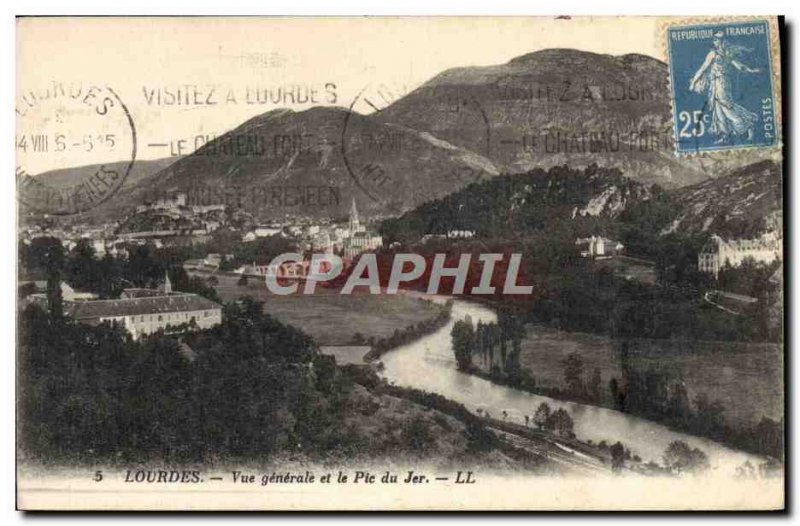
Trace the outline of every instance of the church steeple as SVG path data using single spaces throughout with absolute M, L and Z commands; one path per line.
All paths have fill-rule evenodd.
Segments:
M 349 228 L 352 233 L 358 232 L 361 230 L 359 217 L 356 205 L 355 199 L 353 197 L 351 206 L 349 222 Z
M 165 276 L 164 291 L 167 295 L 168 294 L 172 293 L 172 287 L 168 272 L 165 272 Z

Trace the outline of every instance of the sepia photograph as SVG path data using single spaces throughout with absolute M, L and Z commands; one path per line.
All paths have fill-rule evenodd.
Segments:
M 15 257 L 16 507 L 31 511 L 779 511 L 786 506 L 784 118 L 785 21 L 781 16 L 72 17 L 18 16 L 15 21 L 14 161 Z

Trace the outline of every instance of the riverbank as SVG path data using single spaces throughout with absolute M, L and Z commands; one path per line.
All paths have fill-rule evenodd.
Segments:
M 689 400 L 705 395 L 710 400 L 724 400 L 726 419 L 733 425 L 749 425 L 765 416 L 779 421 L 783 411 L 782 350 L 780 345 L 767 343 L 661 340 L 633 338 L 625 341 L 629 348 L 628 367 L 639 370 L 663 371 L 673 377 L 683 379 Z M 621 342 L 604 335 L 561 331 L 542 325 L 528 325 L 520 346 L 520 366 L 534 374 L 538 386 L 550 390 L 565 390 L 563 361 L 573 352 L 581 358 L 585 378 L 589 380 L 596 369 L 599 373 L 602 387 L 600 405 L 612 408 L 614 403 L 608 386 L 611 378 L 623 378 L 623 366 L 620 358 Z
M 781 344 L 721 341 L 633 338 L 618 340 L 602 335 L 558 330 L 542 324 L 527 324 L 519 341 L 518 369 L 511 364 L 508 369 L 496 343 L 493 354 L 473 354 L 471 374 L 496 384 L 555 399 L 610 409 L 637 416 L 682 432 L 710 439 L 734 448 L 778 460 L 783 459 L 783 349 Z M 466 297 L 459 299 L 496 312 L 501 308 L 491 299 Z M 510 340 L 507 353 L 512 354 Z
M 541 474 L 546 473 L 564 475 L 588 475 L 609 474 L 616 471 L 646 475 L 672 475 L 668 471 L 653 463 L 645 463 L 626 449 L 621 462 L 614 469 L 612 459 L 611 448 L 605 444 L 596 444 L 548 431 L 535 429 L 508 421 L 490 417 L 486 414 L 476 415 L 461 404 L 437 394 L 413 388 L 394 385 L 378 378 L 371 369 L 344 367 L 342 372 L 377 396 L 391 396 L 448 416 L 464 424 L 470 445 L 469 450 L 482 457 L 488 452 L 495 451 L 519 463 L 518 467 Z
M 679 440 L 706 453 L 712 468 L 719 474 L 735 475 L 737 468 L 749 461 L 753 466 L 763 463 L 764 458 L 726 447 L 718 442 L 674 430 L 653 421 L 602 407 L 560 400 L 510 387 L 459 371 L 456 367 L 450 334 L 455 321 L 469 316 L 474 322 L 495 323 L 498 316 L 484 305 L 455 299 L 453 309 L 453 320 L 435 333 L 387 353 L 381 359 L 383 367 L 379 374 L 389 382 L 399 386 L 410 387 L 438 394 L 461 404 L 474 413 L 482 409 L 494 415 L 508 414 L 507 422 L 525 425 L 523 415 L 532 415 L 543 401 L 554 411 L 564 409 L 573 419 L 575 436 L 582 441 L 611 444 L 621 440 L 633 455 L 637 455 L 646 463 L 650 461 L 660 462 L 665 451 L 673 441 Z
M 546 327 L 529 325 L 520 344 L 520 375 L 510 378 L 495 361 L 494 368 L 477 356 L 470 373 L 493 383 L 556 399 L 611 409 L 637 415 L 675 430 L 714 440 L 727 446 L 759 455 L 781 459 L 779 416 L 782 410 L 782 379 L 779 374 L 782 357 L 779 346 L 771 344 L 630 339 L 622 343 L 600 335 L 560 331 Z M 567 386 L 565 364 L 568 357 L 580 364 L 577 368 L 579 392 Z M 681 407 L 671 405 L 677 399 L 671 394 L 676 385 L 685 390 Z M 628 355 L 622 364 L 620 348 L 627 348 Z M 632 406 L 635 396 L 648 406 Z M 664 400 L 654 398 L 661 392 Z M 615 397 L 613 384 L 619 394 Z
M 387 351 L 381 357 L 383 368 L 381 375 L 400 386 L 407 386 L 438 393 L 447 398 L 463 404 L 471 411 L 483 406 L 490 407 L 495 416 L 510 408 L 520 415 L 532 415 L 541 402 L 547 402 L 553 409 L 566 408 L 575 420 L 575 434 L 582 440 L 611 443 L 622 440 L 634 455 L 638 454 L 646 461 L 653 460 L 658 461 L 672 441 L 680 440 L 709 453 L 713 463 L 718 462 L 730 472 L 745 462 L 762 463 L 760 459 L 738 451 L 731 450 L 716 442 L 676 431 L 653 421 L 593 405 L 565 401 L 510 387 L 457 371 L 449 334 L 454 320 L 469 316 L 476 322 L 491 323 L 497 321 L 497 315 L 483 302 L 469 302 L 458 299 L 451 319 L 436 331 Z M 377 323 L 384 324 L 392 309 L 362 312 L 365 304 L 357 301 L 362 298 L 378 299 L 390 303 L 406 302 L 419 310 L 420 305 L 434 306 L 447 298 L 435 297 L 431 303 L 421 303 L 416 293 L 387 296 L 342 296 L 334 292 L 324 296 L 309 296 L 292 298 L 318 301 L 327 297 L 343 302 L 337 310 L 336 323 L 341 326 L 331 330 L 346 330 L 351 333 L 353 325 L 367 326 L 377 318 Z M 287 319 L 280 320 L 313 333 L 321 332 L 307 316 L 300 316 L 293 320 Z M 265 303 L 265 311 L 273 315 L 281 301 L 272 295 L 262 299 Z M 393 331 L 397 329 L 397 320 L 392 318 Z M 419 316 L 415 324 L 426 318 Z M 345 340 L 343 344 L 351 344 L 352 340 Z M 244 294 L 239 293 L 233 299 Z

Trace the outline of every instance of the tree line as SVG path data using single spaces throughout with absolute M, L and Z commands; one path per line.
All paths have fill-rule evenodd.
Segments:
M 90 240 L 80 240 L 72 250 L 68 251 L 57 238 L 42 237 L 33 239 L 30 245 L 20 243 L 20 274 L 45 278 L 48 282 L 48 290 L 56 288 L 62 280 L 77 290 L 95 293 L 102 299 L 118 298 L 125 288 L 156 288 L 164 283 L 165 276 L 169 275 L 173 290 L 198 294 L 217 302 L 221 301 L 214 287 L 214 278 L 190 277 L 182 267 L 186 252 L 181 246 L 157 249 L 149 245 L 135 245 L 129 247 L 127 257 L 115 257 L 108 253 L 99 259 Z M 34 290 L 29 286 L 18 291 L 23 297 Z
M 520 364 L 521 341 L 525 334 L 524 324 L 518 316 L 502 309 L 498 314 L 498 321 L 489 323 L 479 321 L 476 326 L 468 315 L 464 320 L 457 320 L 451 330 L 451 340 L 457 367 L 464 372 L 475 372 L 474 360 L 479 360 L 490 370 L 492 375 L 505 377 L 510 383 L 515 384 L 522 380 L 523 373 Z
M 222 325 L 178 340 L 161 332 L 134 342 L 122 327 L 105 323 L 97 326 L 80 325 L 54 312 L 46 312 L 32 304 L 20 315 L 20 425 L 23 448 L 32 457 L 70 462 L 162 460 L 166 462 L 206 461 L 243 455 L 267 456 L 281 450 L 315 451 L 343 438 L 336 432 L 335 417 L 342 408 L 342 394 L 324 357 L 316 356 L 312 339 L 293 328 L 284 326 L 261 312 L 261 304 L 247 300 L 225 306 Z
M 457 366 L 460 370 L 485 377 L 491 381 L 541 395 L 614 408 L 619 411 L 636 415 L 697 436 L 707 437 L 745 451 L 768 456 L 782 462 L 784 453 L 783 423 L 764 417 L 754 424 L 733 426 L 726 421 L 724 404 L 701 393 L 691 398 L 682 377 L 674 372 L 652 367 L 643 368 L 635 365 L 632 358 L 634 344 L 626 339 L 619 343 L 617 354 L 621 377 L 612 377 L 604 384 L 600 368 L 594 367 L 588 372 L 579 352 L 571 352 L 561 361 L 563 383 L 561 388 L 538 387 L 532 371 L 519 367 L 520 340 L 524 335 L 524 326 L 514 315 L 501 315 L 497 324 L 474 324 L 470 318 L 457 321 L 451 332 L 451 340 Z M 488 375 L 475 365 L 474 359 L 482 360 L 483 367 L 490 369 Z
M 718 400 L 712 400 L 704 393 L 699 393 L 691 399 L 682 377 L 674 373 L 651 367 L 642 368 L 634 366 L 632 359 L 633 350 L 630 342 L 622 341 L 617 352 L 622 378 L 611 378 L 609 382 L 609 392 L 614 408 L 620 411 L 644 417 L 697 436 L 707 437 L 746 451 L 771 457 L 782 462 L 784 456 L 783 423 L 763 416 L 756 424 L 735 426 L 729 424 L 725 418 L 725 405 Z

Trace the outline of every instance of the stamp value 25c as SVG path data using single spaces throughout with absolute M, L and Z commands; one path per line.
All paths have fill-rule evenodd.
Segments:
M 770 33 L 771 29 L 767 21 L 754 20 L 711 24 L 671 26 L 666 29 L 676 150 L 680 154 L 746 148 L 769 147 L 779 144 L 776 102 L 774 96 Z

